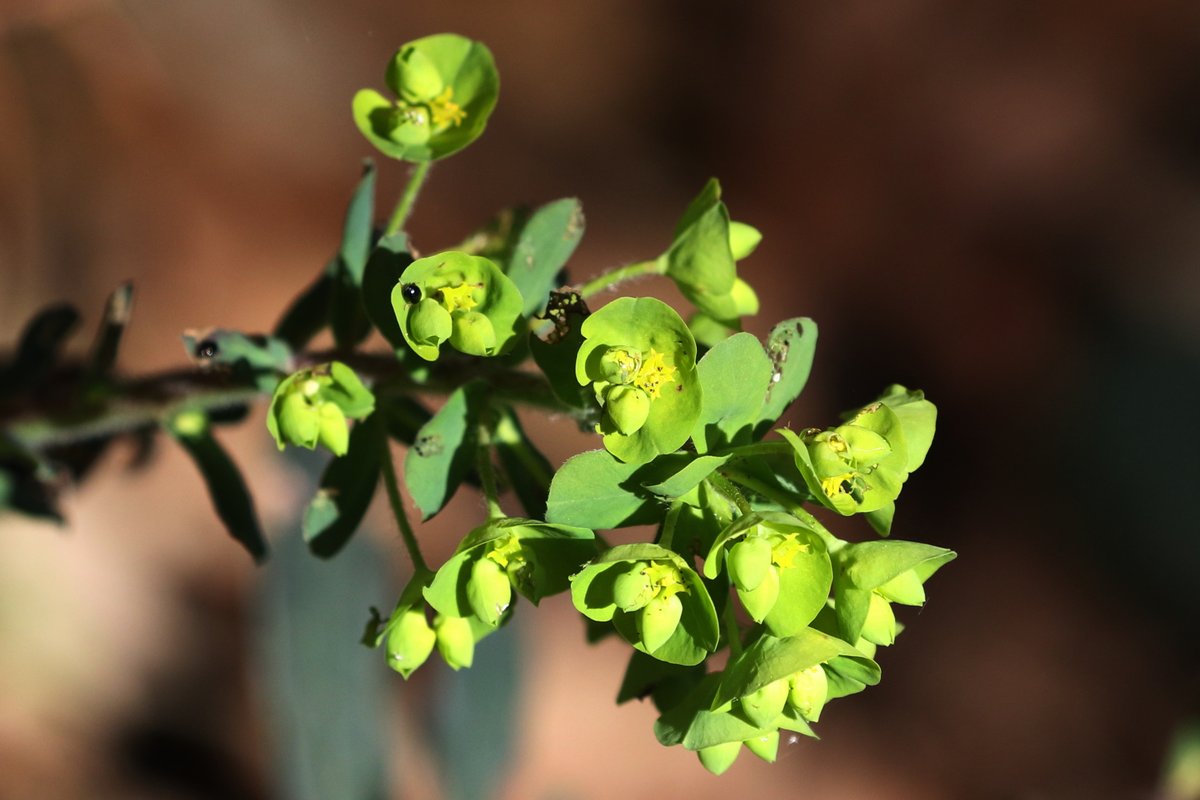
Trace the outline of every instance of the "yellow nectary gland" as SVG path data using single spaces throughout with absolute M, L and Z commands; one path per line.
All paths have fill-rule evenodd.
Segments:
M 611 347 L 606 350 L 601 358 L 600 365 L 604 380 L 610 383 L 622 385 L 628 384 L 634 379 L 642 365 L 641 352 L 622 347 Z
M 666 364 L 662 354 L 651 348 L 632 381 L 634 385 L 646 392 L 651 398 L 659 397 L 661 385 L 675 380 L 676 368 Z
M 473 290 L 478 286 L 463 283 L 456 285 L 443 287 L 438 290 L 442 304 L 449 312 L 471 310 L 479 304 L 473 297 Z

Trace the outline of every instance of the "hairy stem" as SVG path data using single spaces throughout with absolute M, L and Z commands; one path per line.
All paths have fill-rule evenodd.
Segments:
M 477 459 L 476 464 L 488 512 L 488 520 L 500 519 L 506 516 L 499 503 L 495 469 L 492 462 L 490 434 L 486 426 L 480 425 L 478 431 Z
M 416 198 L 428 175 L 432 162 L 419 162 L 414 166 L 404 190 L 390 218 L 384 235 L 391 235 L 400 232 L 412 211 Z
M 587 282 L 580 288 L 579 293 L 585 299 L 606 290 L 614 288 L 624 281 L 647 274 L 659 274 L 661 270 L 658 260 L 649 260 L 620 267 L 607 271 Z

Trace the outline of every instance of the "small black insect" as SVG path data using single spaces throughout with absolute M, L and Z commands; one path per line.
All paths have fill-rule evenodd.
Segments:
M 422 295 L 420 287 L 414 283 L 406 283 L 401 288 L 401 294 L 406 303 L 411 304 L 418 302 Z
M 213 340 L 209 339 L 204 339 L 196 345 L 195 352 L 197 358 L 212 359 L 218 354 L 219 350 L 217 343 Z

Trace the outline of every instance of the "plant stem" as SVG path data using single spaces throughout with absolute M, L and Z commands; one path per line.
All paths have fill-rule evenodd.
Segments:
M 731 657 L 737 657 L 742 653 L 743 649 L 741 639 L 741 631 L 736 619 L 734 607 L 731 598 L 727 598 L 721 617 L 730 651 Z
M 715 491 L 733 503 L 738 509 L 741 514 L 748 514 L 752 510 L 749 503 L 739 489 L 727 478 L 718 473 L 713 473 L 706 479 Z
M 676 528 L 677 521 L 682 509 L 682 503 L 677 501 L 671 505 L 664 519 L 661 535 L 657 543 L 660 546 L 667 549 L 673 549 L 673 538 Z
M 409 180 L 390 218 L 384 235 L 392 235 L 401 231 L 411 212 L 417 196 L 428 175 L 432 162 L 417 162 L 410 175 Z
M 481 425 L 478 430 L 477 467 L 488 512 L 488 520 L 500 519 L 506 516 L 498 501 L 498 494 L 495 471 L 491 458 L 491 448 L 490 435 L 486 426 Z
M 407 514 L 399 489 L 398 481 L 391 450 L 387 437 L 380 437 L 382 478 L 391 508 L 405 546 L 413 563 L 414 571 L 418 573 L 428 570 Z
M 580 288 L 579 293 L 585 299 L 605 290 L 614 288 L 620 283 L 635 277 L 648 274 L 661 274 L 661 268 L 657 259 L 634 263 L 607 271 L 587 282 Z

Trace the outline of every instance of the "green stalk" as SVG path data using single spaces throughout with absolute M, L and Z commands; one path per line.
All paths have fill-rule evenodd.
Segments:
M 491 449 L 490 434 L 486 427 L 481 425 L 478 432 L 477 467 L 488 512 L 488 520 L 503 519 L 506 515 L 499 504 L 495 470 L 491 457 Z
M 429 570 L 421 552 L 401 497 L 393 458 L 387 437 L 383 436 L 380 440 L 382 450 L 381 465 L 382 475 L 389 502 L 403 541 L 412 561 L 415 572 L 420 573 Z
M 741 654 L 743 650 L 741 638 L 741 631 L 736 619 L 734 605 L 728 597 L 721 615 L 721 620 L 724 627 L 726 637 L 730 650 L 731 657 L 735 658 Z
M 629 279 L 648 274 L 661 274 L 662 268 L 657 259 L 635 263 L 607 271 L 587 282 L 580 288 L 579 292 L 582 297 L 586 299 L 602 291 L 614 288 L 619 284 Z
M 392 235 L 401 231 L 411 212 L 418 194 L 428 175 L 432 162 L 427 161 L 416 163 L 410 175 L 409 180 L 390 218 L 384 235 Z

